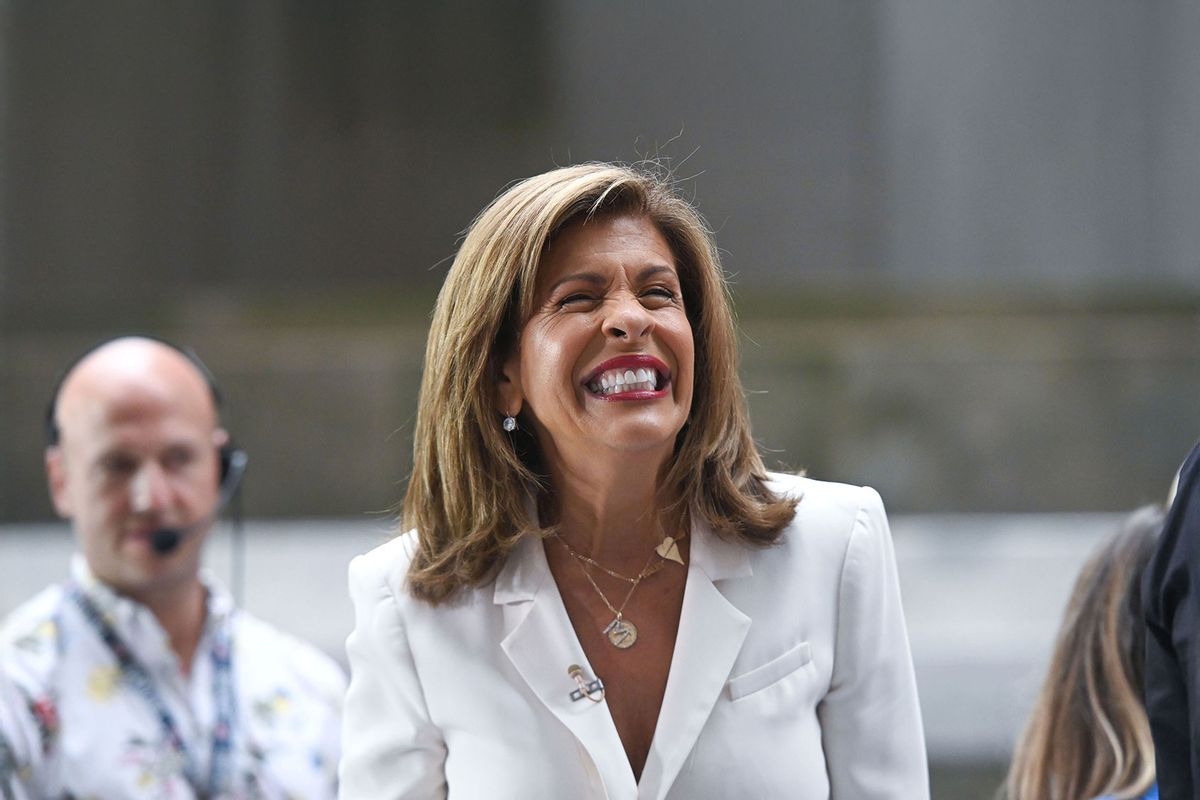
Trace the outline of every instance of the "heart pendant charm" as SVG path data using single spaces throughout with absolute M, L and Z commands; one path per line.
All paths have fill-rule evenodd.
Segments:
M 674 538 L 668 536 L 656 547 L 655 552 L 665 560 L 672 561 L 683 565 L 683 561 L 676 542 Z

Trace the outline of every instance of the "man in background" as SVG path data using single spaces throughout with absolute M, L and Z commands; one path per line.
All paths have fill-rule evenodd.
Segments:
M 219 422 L 220 394 L 209 372 L 192 353 L 149 337 L 121 337 L 95 346 L 66 370 L 47 412 L 46 472 L 54 507 L 72 523 L 79 548 L 66 583 L 49 587 L 11 613 L 0 632 L 0 798 L 96 797 L 100 798 L 335 797 L 344 673 L 328 656 L 235 608 L 227 593 L 200 572 L 203 543 L 225 500 L 235 490 L 245 460 Z
M 1159 545 L 1143 577 L 1143 598 L 1147 627 L 1145 675 L 1145 698 L 1155 749 L 1160 795 L 1163 800 L 1200 800 L 1200 675 L 1200 445 L 1195 446 L 1177 476 Z

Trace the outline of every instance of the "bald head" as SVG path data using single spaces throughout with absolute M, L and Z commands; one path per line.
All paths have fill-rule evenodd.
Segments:
M 172 404 L 197 405 L 202 413 L 210 417 L 214 428 L 219 423 L 218 399 L 210 378 L 199 363 L 172 346 L 151 338 L 131 336 L 108 341 L 88 352 L 75 363 L 61 380 L 50 410 L 49 444 L 58 445 L 66 430 L 98 408 L 97 403 L 122 396 Z

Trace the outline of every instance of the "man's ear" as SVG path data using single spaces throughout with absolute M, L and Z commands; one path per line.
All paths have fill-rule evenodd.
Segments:
M 520 362 L 519 353 L 514 351 L 507 356 L 497 365 L 495 386 L 497 407 L 506 415 L 516 417 L 521 410 L 523 403 L 523 392 L 520 373 Z
M 67 480 L 66 467 L 61 448 L 58 444 L 46 448 L 44 459 L 49 491 L 54 506 L 59 516 L 64 519 L 70 519 L 73 513 L 67 489 Z

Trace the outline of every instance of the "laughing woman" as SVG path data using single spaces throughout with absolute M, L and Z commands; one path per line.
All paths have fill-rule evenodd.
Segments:
M 357 624 L 346 645 L 352 673 L 344 717 L 343 798 L 801 798 L 805 800 L 929 797 L 922 730 L 888 527 L 880 499 L 873 490 L 766 472 L 752 439 L 737 373 L 734 325 L 714 244 L 698 213 L 652 174 L 622 166 L 589 163 L 530 178 L 500 195 L 472 224 L 439 295 L 428 342 L 415 434 L 414 470 L 403 505 L 404 535 L 353 562 L 349 573 Z

